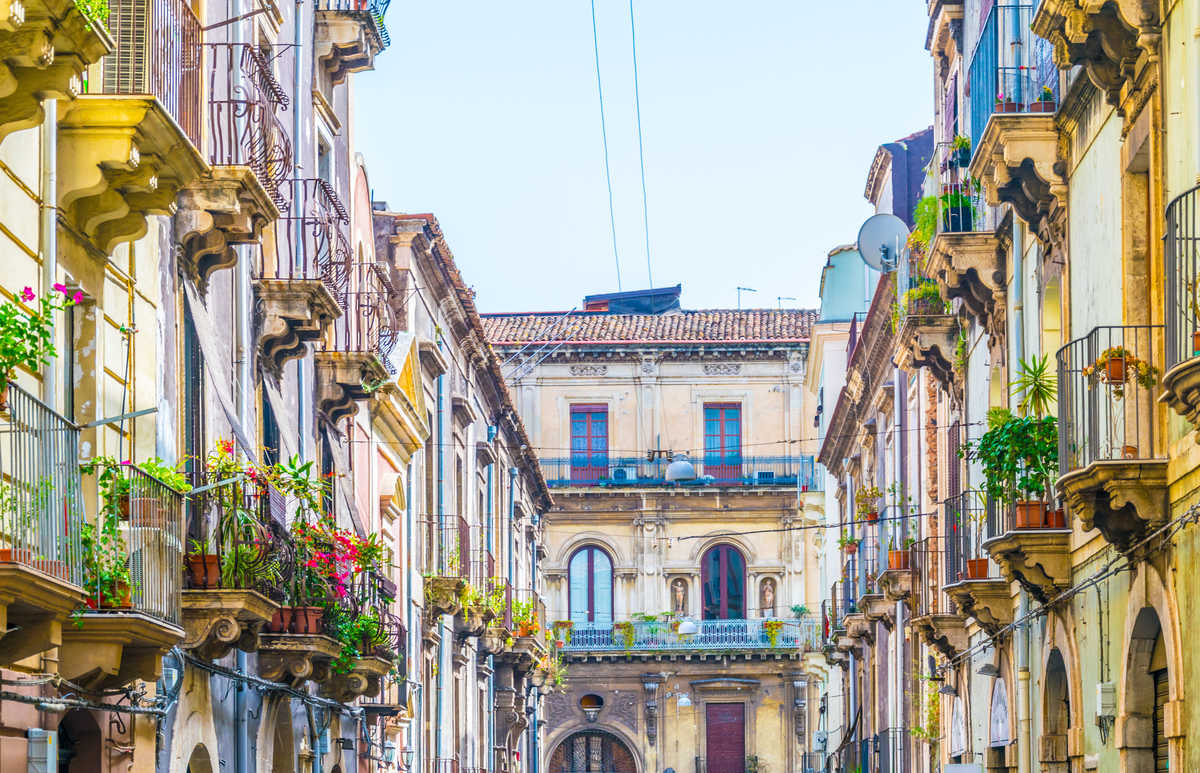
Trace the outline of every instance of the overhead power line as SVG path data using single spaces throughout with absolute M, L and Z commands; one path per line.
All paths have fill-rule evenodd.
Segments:
M 638 72 L 635 17 L 633 0 L 630 0 L 630 20 L 635 102 L 641 183 L 643 204 L 643 212 L 645 247 L 648 277 L 648 287 L 653 287 L 648 221 L 648 202 L 644 154 L 643 133 L 640 106 L 640 96 Z
M 607 190 L 610 215 L 610 223 L 614 260 L 616 270 L 618 291 L 622 290 L 615 221 L 615 215 L 607 133 L 598 44 L 598 36 L 595 6 L 595 0 L 591 0 L 591 14 L 593 34 L 595 67 L 600 110 L 600 116 Z

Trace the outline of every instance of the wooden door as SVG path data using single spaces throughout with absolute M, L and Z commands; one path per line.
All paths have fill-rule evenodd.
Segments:
M 706 724 L 706 773 L 745 773 L 745 728 L 744 703 L 708 703 L 705 710 Z
M 607 406 L 602 404 L 588 404 L 584 405 L 572 405 L 570 410 L 571 432 L 571 485 L 594 485 L 602 479 L 608 477 L 608 427 Z
M 741 405 L 734 403 L 709 403 L 704 405 L 704 422 L 705 444 L 704 475 L 714 477 L 717 484 L 724 485 L 738 485 L 742 484 L 741 425 Z

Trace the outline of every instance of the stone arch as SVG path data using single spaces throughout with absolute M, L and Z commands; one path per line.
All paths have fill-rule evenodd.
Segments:
M 1169 769 L 1183 770 L 1184 714 L 1181 651 L 1176 603 L 1155 567 L 1146 562 L 1140 562 L 1131 583 L 1127 611 L 1115 727 L 1115 739 L 1124 771 L 1139 773 L 1153 771 L 1155 762 L 1155 734 L 1160 733 L 1166 738 Z M 1162 726 L 1155 728 L 1154 685 L 1152 666 L 1155 671 L 1166 670 L 1167 702 L 1162 711 Z
M 596 736 L 608 739 L 611 743 L 618 744 L 623 748 L 632 764 L 632 770 L 617 769 L 612 773 L 642 773 L 645 769 L 644 761 L 640 757 L 636 740 L 625 730 L 615 725 L 601 721 L 584 725 L 571 725 L 558 731 L 547 740 L 545 748 L 551 750 L 546 759 L 546 773 L 570 773 L 576 769 L 574 766 L 561 764 L 560 754 L 567 756 L 568 743 L 578 736 Z M 605 767 L 606 772 L 613 768 Z M 611 760 L 605 759 L 606 765 Z
M 626 561 L 616 540 L 609 535 L 598 532 L 589 532 L 576 533 L 566 540 L 559 546 L 556 561 L 565 570 L 571 557 L 577 550 L 589 546 L 597 547 L 607 552 L 614 562 L 614 569 Z
M 66 761 L 66 773 L 99 773 L 102 769 L 102 750 L 103 742 L 99 726 L 92 712 L 85 709 L 73 709 L 63 715 L 58 725 L 59 771 L 63 768 L 62 761 Z
M 198 669 L 188 667 L 183 669 L 182 681 L 176 706 L 171 745 L 174 752 L 170 767 L 171 773 L 186 773 L 194 748 L 203 747 L 210 760 L 221 758 L 213 718 L 213 701 L 208 674 Z
M 1041 698 L 1043 715 L 1048 721 L 1053 717 L 1053 723 L 1043 727 L 1043 733 L 1049 739 L 1041 749 L 1040 756 L 1043 771 L 1054 773 L 1069 770 L 1068 757 L 1081 754 L 1080 750 L 1071 750 L 1069 742 L 1069 729 L 1081 726 L 1080 714 L 1083 703 L 1083 689 L 1078 652 L 1069 610 L 1060 610 L 1047 614 L 1047 628 L 1043 643 L 1042 659 L 1043 691 Z M 1056 713 L 1064 708 L 1067 714 Z M 1060 685 L 1059 677 L 1066 681 Z
M 692 550 L 689 556 L 689 562 L 698 568 L 700 558 L 712 548 L 723 544 L 727 544 L 737 548 L 742 554 L 748 567 L 759 562 L 759 557 L 750 541 L 739 535 L 732 535 L 725 531 L 718 531 L 710 536 L 703 537 L 694 541 Z
M 213 773 L 212 759 L 207 749 L 204 744 L 197 744 L 192 750 L 188 758 L 186 773 Z
M 262 713 L 262 720 L 259 725 L 257 747 L 260 751 L 262 761 L 259 767 L 266 773 L 296 773 L 296 750 L 299 746 L 299 739 L 295 735 L 290 698 L 281 696 L 266 699 Z

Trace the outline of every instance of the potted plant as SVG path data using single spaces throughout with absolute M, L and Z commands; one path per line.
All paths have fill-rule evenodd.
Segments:
M 614 638 L 618 638 L 623 644 L 624 649 L 628 650 L 632 648 L 635 638 L 635 629 L 633 623 L 628 621 L 623 621 L 614 623 L 612 631 Z
M 1018 112 L 1018 105 L 1013 99 L 1001 92 L 996 95 L 994 112 L 1001 113 L 1013 113 Z
M 806 605 L 801 604 L 799 605 L 792 605 L 791 610 L 795 619 L 801 619 L 809 615 L 809 610 Z
M 903 549 L 890 548 L 888 552 L 888 570 L 906 570 L 910 569 L 910 548 L 915 543 L 915 539 L 911 537 L 906 537 L 903 544 Z
M 971 580 L 975 580 L 986 579 L 988 575 L 988 558 L 971 558 L 966 561 L 966 579 Z
M 901 297 L 901 304 L 906 314 L 917 315 L 933 315 L 948 313 L 948 305 L 942 298 L 937 283 L 931 280 L 920 280 L 919 283 L 905 291 Z
M 956 135 L 950 144 L 952 162 L 960 168 L 965 168 L 969 166 L 971 155 L 971 142 L 970 138 L 962 135 Z
M 838 541 L 839 546 L 847 556 L 852 555 L 856 553 L 860 540 L 850 536 L 843 534 Z
M 939 196 L 942 230 L 949 233 L 968 232 L 972 230 L 975 207 L 970 195 L 961 186 Z
M 9 301 L 0 304 L 0 412 L 7 411 L 8 386 L 15 377 L 18 368 L 23 367 L 36 374 L 42 366 L 47 365 L 57 354 L 54 344 L 53 312 L 67 308 L 82 301 L 82 293 L 77 291 L 73 293 L 61 284 L 54 284 L 55 295 L 48 297 L 44 296 L 39 299 L 30 287 L 25 287 L 19 297 L 21 302 Z M 25 305 L 37 301 L 37 311 L 27 311 Z
M 220 587 L 222 574 L 219 557 L 212 548 L 211 538 L 190 540 L 190 551 L 185 555 L 184 560 L 188 575 L 189 587 L 193 589 L 211 589 Z
M 882 493 L 877 486 L 864 486 L 859 488 L 855 495 L 856 513 L 860 518 L 864 518 L 869 522 L 876 522 L 879 518 L 878 500 L 882 497 Z
M 1029 112 L 1053 113 L 1056 108 L 1054 93 L 1050 86 L 1044 85 L 1036 101 L 1029 105 Z
M 1159 370 L 1154 366 L 1139 358 L 1133 352 L 1120 345 L 1106 348 L 1094 362 L 1083 367 L 1082 373 L 1092 386 L 1103 382 L 1110 387 L 1114 398 L 1120 399 L 1124 397 L 1126 385 L 1131 380 L 1145 389 L 1152 389 L 1158 382 Z
M 130 608 L 132 604 L 131 572 L 127 559 L 127 548 L 120 532 L 119 520 L 114 513 L 101 511 L 97 517 L 97 523 L 85 522 L 81 528 L 81 544 L 83 552 L 84 585 L 87 595 L 85 602 L 89 608 L 97 610 Z

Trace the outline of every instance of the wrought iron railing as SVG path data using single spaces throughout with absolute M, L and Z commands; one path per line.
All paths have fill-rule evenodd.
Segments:
M 437 757 L 434 761 L 434 773 L 460 773 L 459 766 L 459 762 L 457 758 Z
M 351 250 L 346 231 L 349 221 L 348 213 L 331 185 L 323 179 L 292 179 L 281 185 L 281 218 L 276 224 L 274 255 L 263 249 L 258 278 L 290 280 L 320 280 L 341 303 L 351 274 Z
M 858 605 L 857 584 L 856 578 L 849 571 L 849 563 L 843 569 L 843 577 L 834 583 L 833 597 L 838 603 L 837 613 L 839 621 L 843 621 L 847 615 L 854 614 L 859 611 Z
M 1163 325 L 1097 327 L 1086 336 L 1067 343 L 1058 351 L 1059 425 L 1058 474 L 1085 468 L 1097 461 L 1156 459 L 1155 410 L 1160 374 L 1156 340 L 1163 332 Z
M 496 562 L 491 550 L 487 544 L 486 535 L 479 526 L 472 529 L 469 579 L 473 586 L 482 589 L 495 578 Z
M 878 536 L 878 528 L 867 528 L 854 555 L 849 557 L 847 563 L 849 576 L 853 579 L 856 599 L 871 594 L 878 593 L 876 582 L 880 569 L 880 548 Z
M 400 328 L 389 300 L 393 293 L 390 283 L 381 265 L 373 262 L 358 262 L 350 264 L 347 279 L 335 294 L 343 313 L 333 323 L 332 351 L 376 354 L 386 366 Z
M 181 622 L 180 605 L 183 568 L 183 495 L 160 480 L 131 464 L 119 466 L 115 474 L 126 477 L 121 484 L 127 492 L 127 505 L 123 501 L 115 513 L 106 510 L 98 515 L 97 537 L 90 554 L 85 544 L 85 591 L 88 595 L 88 605 L 97 612 L 139 612 L 176 625 Z
M 1200 185 L 1176 197 L 1168 206 L 1166 212 L 1165 255 L 1166 284 L 1165 371 L 1193 358 L 1200 357 L 1200 203 Z
M 629 621 L 614 623 L 574 623 L 569 641 L 563 648 L 565 652 L 624 651 L 704 651 L 818 648 L 819 627 L 815 619 L 754 618 L 756 619 L 702 620 L 694 622 L 698 630 L 694 634 L 679 633 L 680 621 Z
M 983 548 L 983 543 L 997 534 L 993 534 L 989 528 L 989 508 L 982 492 L 972 490 L 964 492 L 943 502 L 943 532 L 946 538 L 946 548 L 943 584 L 948 585 L 967 580 L 996 579 L 1000 577 L 998 569 L 989 559 L 989 555 Z
M 360 650 L 364 655 L 373 655 L 393 660 L 401 665 L 400 672 L 405 671 L 402 666 L 407 644 L 407 632 L 402 620 L 392 609 L 397 597 L 397 585 L 378 570 L 360 572 L 349 584 L 347 596 L 342 605 L 353 619 L 360 619 L 365 616 L 373 616 L 379 623 L 379 635 L 366 642 Z
M 972 148 L 976 150 L 991 115 L 995 113 L 1013 113 L 1054 112 L 1059 99 L 1059 81 L 1051 44 L 1033 34 L 1030 28 L 1033 8 L 1033 3 L 996 0 L 983 24 L 978 42 L 972 55 L 968 75 Z
M 934 164 L 937 171 L 937 187 L 934 194 L 936 207 L 936 233 L 956 233 L 978 231 L 986 229 L 986 210 L 981 188 L 978 183 L 969 176 L 967 170 L 971 157 L 971 145 L 963 140 L 939 143 L 935 148 Z
M 929 536 L 917 541 L 912 547 L 910 562 L 912 577 L 912 594 L 914 602 L 913 617 L 919 617 L 938 614 L 954 614 L 954 607 L 952 601 L 942 593 L 942 588 L 947 557 L 946 540 L 945 536 Z
M 822 483 L 812 456 L 739 456 L 732 459 L 690 460 L 698 475 L 697 480 L 678 485 L 755 486 L 784 486 L 797 488 L 802 491 L 821 491 Z M 648 461 L 643 457 L 610 457 L 606 455 L 589 454 L 570 457 L 548 457 L 539 460 L 550 487 L 633 486 L 666 486 L 665 475 L 669 460 Z
M 83 514 L 79 465 L 79 431 L 76 426 L 17 385 L 8 383 L 8 411 L 0 414 L 0 562 L 13 562 L 28 566 L 78 586 L 83 586 L 81 532 Z
M 227 479 L 217 480 L 204 476 L 199 479 L 195 492 L 188 498 L 188 523 L 187 588 L 195 590 L 219 588 L 228 589 L 255 590 L 282 604 L 285 598 L 284 585 L 285 565 L 291 552 L 287 533 L 281 522 L 272 517 L 273 489 L 267 484 L 240 473 Z
M 390 45 L 390 37 L 385 25 L 384 19 L 390 0 L 316 0 L 315 11 L 333 11 L 361 15 L 371 20 L 383 46 Z
M 186 0 L 110 0 L 107 27 L 116 44 L 114 51 L 103 58 L 102 81 L 98 93 L 153 96 L 165 108 L 196 148 L 200 147 L 201 56 L 202 28 L 194 12 Z
M 510 591 L 512 600 L 510 605 L 512 628 L 515 635 L 526 636 L 538 636 L 548 624 L 547 612 L 544 599 L 537 590 L 529 588 L 515 588 Z
M 878 733 L 874 738 L 873 743 L 877 766 L 872 769 L 880 773 L 908 773 L 911 769 L 912 754 L 911 749 L 911 734 L 907 728 L 889 728 Z
M 825 773 L 826 769 L 826 754 L 823 752 L 805 752 L 800 755 L 800 762 L 799 769 L 800 773 Z
M 422 526 L 425 536 L 425 552 L 426 562 L 425 571 L 433 576 L 468 579 L 472 552 L 471 530 L 465 518 L 460 515 L 427 515 L 422 521 Z
M 288 201 L 284 183 L 294 171 L 291 140 L 278 114 L 288 107 L 289 97 L 274 75 L 270 57 L 260 48 L 249 44 L 209 43 L 204 46 L 208 62 L 208 100 L 209 160 L 213 165 L 250 167 L 267 193 L 281 206 Z

